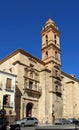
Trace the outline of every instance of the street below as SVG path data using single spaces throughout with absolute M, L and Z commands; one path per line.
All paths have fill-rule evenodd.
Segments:
M 65 125 L 49 125 L 48 123 L 48 125 L 34 126 L 25 127 L 21 127 L 21 130 L 66 130 L 64 129 L 69 130 L 79 130 L 79 126 L 74 126 L 76 125 L 72 124 L 67 125 L 69 124 Z

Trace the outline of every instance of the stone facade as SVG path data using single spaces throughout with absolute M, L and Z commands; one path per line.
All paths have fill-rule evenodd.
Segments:
M 16 120 L 27 116 L 34 116 L 38 118 L 40 123 L 45 123 L 46 118 L 48 117 L 49 124 L 50 123 L 52 123 L 55 118 L 63 117 L 67 117 L 66 118 L 75 116 L 75 117 L 79 118 L 78 111 L 79 106 L 78 104 L 79 82 L 76 78 L 61 71 L 60 44 L 60 33 L 55 23 L 50 18 L 45 24 L 43 30 L 41 31 L 42 41 L 42 50 L 41 48 L 42 54 L 42 60 L 39 59 L 35 57 L 21 49 L 18 49 L 8 56 L 1 61 L 0 62 L 0 70 L 8 72 L 17 75 L 16 89 L 15 94 L 15 102 L 16 116 Z
M 63 72 L 62 73 L 62 95 L 63 109 L 62 116 L 66 118 L 70 118 L 68 117 L 73 118 L 74 117 L 75 118 L 79 118 L 79 96 L 78 98 L 79 94 L 79 80 L 74 77 L 73 75 L 69 75 Z

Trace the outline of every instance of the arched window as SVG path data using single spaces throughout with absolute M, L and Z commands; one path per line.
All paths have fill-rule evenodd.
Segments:
M 55 45 L 57 43 L 57 39 L 56 34 L 54 35 L 54 39 Z
M 48 45 L 48 35 L 46 35 L 46 45 Z
M 55 59 L 58 59 L 58 54 L 55 50 Z
M 46 51 L 46 59 L 48 56 L 48 51 Z

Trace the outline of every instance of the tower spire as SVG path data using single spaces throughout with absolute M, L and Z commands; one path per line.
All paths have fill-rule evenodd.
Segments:
M 60 33 L 57 26 L 56 25 L 54 21 L 50 18 L 49 18 L 47 22 L 46 20 L 46 22 L 43 29 L 41 33 L 42 39 L 42 50 L 41 48 L 42 52 L 42 59 L 46 64 L 48 67 L 51 66 L 49 65 L 51 61 L 52 62 L 59 65 L 61 64 L 60 59 Z

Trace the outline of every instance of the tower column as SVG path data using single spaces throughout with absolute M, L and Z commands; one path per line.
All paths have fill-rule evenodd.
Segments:
M 49 76 L 50 80 L 49 92 L 48 92 L 50 95 L 50 97 L 49 102 L 50 100 L 51 115 L 54 121 L 54 118 L 57 118 L 62 116 L 62 109 L 61 94 L 62 96 L 61 89 L 61 69 L 60 71 L 61 66 L 60 53 L 60 33 L 58 29 L 58 28 L 53 20 L 49 19 L 45 24 L 43 30 L 41 31 L 42 41 L 42 49 L 41 47 L 42 55 L 42 59 L 45 63 L 45 68 L 49 69 L 51 71 L 50 78 Z

